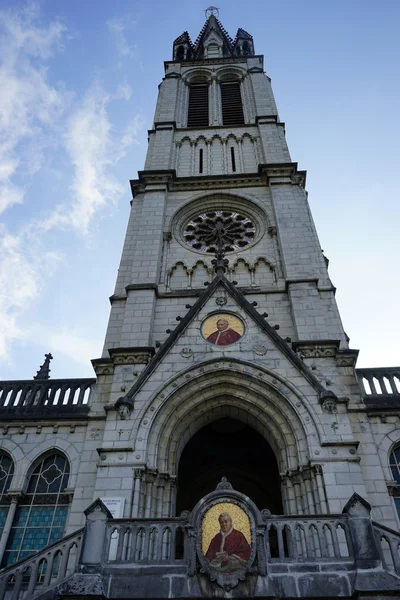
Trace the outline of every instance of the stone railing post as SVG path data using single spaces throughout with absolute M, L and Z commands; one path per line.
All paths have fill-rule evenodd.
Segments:
M 112 519 L 112 514 L 101 500 L 98 497 L 84 512 L 86 517 L 86 521 L 80 563 L 87 567 L 100 565 L 102 561 L 106 536 L 108 519 Z
M 6 520 L 1 537 L 0 542 L 0 562 L 2 561 L 9 537 L 14 519 L 18 504 L 23 495 L 21 491 L 14 492 L 9 490 L 8 495 L 10 499 L 10 504 Z
M 376 542 L 371 517 L 371 506 L 366 500 L 356 493 L 354 493 L 343 509 L 343 513 L 348 515 L 349 528 L 354 552 L 356 567 L 360 569 L 372 569 L 380 566 L 381 562 L 379 550 Z

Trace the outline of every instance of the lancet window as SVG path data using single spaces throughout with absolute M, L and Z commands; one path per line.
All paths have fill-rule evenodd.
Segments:
M 0 537 L 2 534 L 7 517 L 10 503 L 10 500 L 7 493 L 11 485 L 14 472 L 14 461 L 5 453 L 0 450 Z
M 39 460 L 30 476 L 26 491 L 16 510 L 3 559 L 2 566 L 12 564 L 24 558 L 50 544 L 58 540 L 63 536 L 68 509 L 69 499 L 65 492 L 67 487 L 70 473 L 69 463 L 65 456 L 59 453 L 53 453 Z
M 209 88 L 208 83 L 194 83 L 190 85 L 189 92 L 189 105 L 187 127 L 207 127 L 209 124 Z
M 221 91 L 222 113 L 223 126 L 230 125 L 235 126 L 244 124 L 244 117 L 241 94 L 240 85 L 240 81 L 225 81 L 220 83 Z
M 394 481 L 396 482 L 396 486 L 394 492 L 393 492 L 396 509 L 400 518 L 400 446 L 399 446 L 393 450 L 390 455 L 390 467 Z

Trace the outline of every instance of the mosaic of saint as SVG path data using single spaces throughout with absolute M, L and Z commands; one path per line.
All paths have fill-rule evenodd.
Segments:
M 202 551 L 211 568 L 222 573 L 231 573 L 240 570 L 244 570 L 251 554 L 251 541 L 250 522 L 248 517 L 244 511 L 238 506 L 231 503 L 219 503 L 211 508 L 204 517 L 202 525 Z
M 218 346 L 223 346 L 230 345 L 241 339 L 244 333 L 244 325 L 242 321 L 239 317 L 226 313 L 220 313 L 209 317 L 202 323 L 201 330 L 202 336 L 209 342 Z

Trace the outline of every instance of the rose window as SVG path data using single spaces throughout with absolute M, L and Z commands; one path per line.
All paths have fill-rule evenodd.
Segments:
M 195 250 L 206 253 L 215 253 L 220 242 L 224 252 L 231 252 L 243 249 L 248 245 L 253 242 L 256 234 L 256 229 L 252 221 L 246 216 L 237 212 L 225 211 L 214 211 L 201 214 L 188 222 L 183 232 L 184 239 L 187 245 Z

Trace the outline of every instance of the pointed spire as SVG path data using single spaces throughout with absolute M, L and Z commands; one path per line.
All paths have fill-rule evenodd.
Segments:
M 47 353 L 49 354 L 45 354 L 45 360 L 43 364 L 42 364 L 37 372 L 37 374 L 32 378 L 35 380 L 46 380 L 50 378 L 50 362 L 53 358 L 52 353 Z

